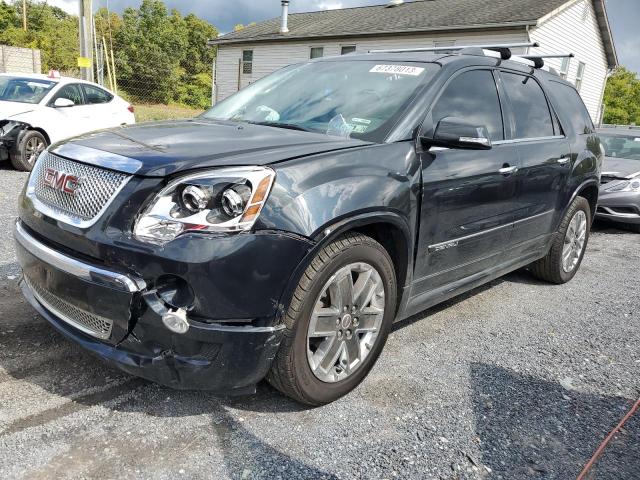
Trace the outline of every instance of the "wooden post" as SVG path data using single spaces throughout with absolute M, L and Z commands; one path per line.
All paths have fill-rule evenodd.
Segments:
M 26 31 L 27 31 L 27 17 L 26 8 L 27 8 L 26 4 L 26 0 L 23 0 L 23 30 Z

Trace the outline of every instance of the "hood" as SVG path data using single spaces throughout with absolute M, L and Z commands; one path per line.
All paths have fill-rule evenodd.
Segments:
M 640 160 L 611 157 L 605 157 L 601 176 L 606 177 L 624 179 L 640 173 Z
M 68 158 L 90 163 L 97 163 L 108 168 L 146 176 L 165 176 L 182 171 L 198 168 L 209 167 L 251 165 L 264 165 L 302 156 L 368 145 L 362 141 L 273 127 L 198 119 L 179 121 L 150 123 L 95 132 L 62 143 L 52 147 L 52 151 Z
M 24 103 L 14 102 L 0 101 L 0 120 L 8 119 L 13 116 L 33 111 L 38 105 Z

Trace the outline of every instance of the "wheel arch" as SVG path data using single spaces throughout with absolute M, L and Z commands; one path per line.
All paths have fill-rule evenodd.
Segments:
M 591 220 L 594 221 L 599 195 L 599 183 L 597 179 L 591 178 L 581 183 L 574 191 L 568 203 L 566 204 L 561 218 L 563 218 L 573 202 L 578 196 L 582 196 L 589 202 L 591 213 Z
M 43 128 L 39 127 L 32 127 L 27 130 L 35 131 L 41 133 L 44 137 L 47 143 L 47 146 L 51 145 L 51 140 L 48 134 Z
M 387 211 L 383 212 L 371 212 L 363 213 L 326 225 L 312 237 L 315 243 L 293 273 L 290 279 L 280 302 L 279 309 L 280 318 L 284 317 L 300 279 L 316 255 L 327 245 L 346 233 L 355 232 L 371 237 L 383 246 L 390 256 L 396 273 L 397 285 L 397 311 L 404 303 L 404 295 L 405 287 L 410 284 L 413 272 L 413 243 L 408 222 L 399 214 L 394 212 Z

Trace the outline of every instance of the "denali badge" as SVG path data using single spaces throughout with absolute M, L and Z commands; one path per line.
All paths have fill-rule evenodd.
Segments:
M 80 184 L 80 179 L 76 176 L 64 173 L 48 167 L 45 171 L 43 180 L 45 185 L 55 190 L 61 191 L 67 194 L 74 195 Z

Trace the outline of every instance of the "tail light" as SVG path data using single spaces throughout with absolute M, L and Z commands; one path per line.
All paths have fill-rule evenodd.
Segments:
M 130 113 L 135 113 L 135 109 L 133 105 L 129 105 L 127 109 Z

